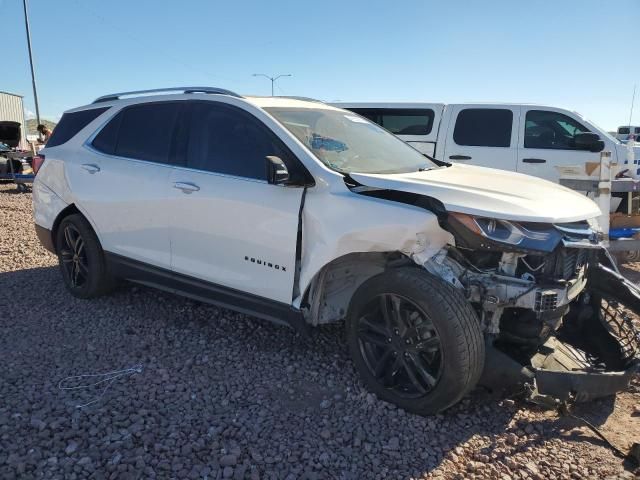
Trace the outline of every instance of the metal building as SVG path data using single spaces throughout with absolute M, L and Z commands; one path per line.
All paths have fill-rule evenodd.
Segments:
M 11 121 L 20 123 L 21 129 L 21 139 L 20 148 L 25 148 L 27 144 L 26 139 L 27 131 L 24 113 L 23 100 L 23 96 L 16 94 L 0 91 L 0 121 Z

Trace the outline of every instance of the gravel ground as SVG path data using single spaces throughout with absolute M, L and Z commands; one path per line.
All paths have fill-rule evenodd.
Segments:
M 0 478 L 181 478 L 233 479 L 487 478 L 506 479 L 635 478 L 632 467 L 613 455 L 600 439 L 573 419 L 479 390 L 444 414 L 427 418 L 411 415 L 373 397 L 361 387 L 347 354 L 341 326 L 316 329 L 307 341 L 290 330 L 249 317 L 149 289 L 125 285 L 108 297 L 92 301 L 74 300 L 63 288 L 54 257 L 39 246 L 31 222 L 31 194 L 15 194 L 13 186 L 0 185 L 0 434 Z M 640 383 L 618 397 L 580 406 L 576 411 L 593 422 L 620 447 L 627 448 L 632 441 L 640 441 Z M 59 382 L 69 376 L 119 370 L 141 364 L 142 371 L 121 376 L 100 396 L 105 383 L 88 389 L 60 390 Z M 85 409 L 74 406 L 98 399 Z M 88 384 L 101 377 L 81 379 Z

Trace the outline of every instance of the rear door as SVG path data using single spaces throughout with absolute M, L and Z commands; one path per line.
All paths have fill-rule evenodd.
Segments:
M 585 125 L 565 112 L 548 107 L 522 106 L 522 114 L 523 119 L 518 150 L 518 172 L 543 178 L 557 183 L 563 171 L 568 171 L 590 175 L 590 169 L 599 166 L 599 153 L 575 149 L 572 145 L 574 134 L 590 131 Z
M 445 138 L 444 161 L 455 162 L 514 171 L 516 171 L 519 116 L 519 107 L 496 105 L 471 106 L 467 105 L 452 105 L 450 118 Z
M 168 195 L 169 181 L 172 164 L 172 146 L 177 117 L 180 106 L 180 102 L 154 102 L 126 107 L 109 120 L 94 138 L 90 138 L 80 156 L 68 167 L 68 178 L 79 208 L 93 223 L 105 251 L 164 268 L 170 268 L 170 255 L 168 229 Z
M 215 101 L 197 102 L 190 102 L 185 166 L 173 168 L 170 180 L 170 234 L 172 253 L 172 269 L 176 272 L 220 286 L 290 304 L 292 300 L 295 271 L 297 236 L 303 188 L 290 188 L 268 184 L 266 180 L 266 156 L 271 155 L 281 157 L 292 171 L 290 162 L 295 161 L 281 141 L 260 121 L 249 113 L 237 107 Z

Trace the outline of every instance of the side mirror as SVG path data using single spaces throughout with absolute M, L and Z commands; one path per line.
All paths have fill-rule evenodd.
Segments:
M 573 140 L 573 147 L 579 150 L 584 150 L 592 152 L 598 152 L 602 151 L 605 147 L 604 143 L 597 134 L 590 132 L 584 132 L 582 133 L 575 133 Z
M 289 184 L 290 179 L 288 170 L 282 159 L 276 156 L 266 156 L 266 175 L 268 184 L 285 186 Z

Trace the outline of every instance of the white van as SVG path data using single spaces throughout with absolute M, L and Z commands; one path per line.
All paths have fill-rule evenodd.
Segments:
M 555 107 L 524 104 L 454 104 L 432 103 L 335 103 L 334 105 L 357 113 L 379 124 L 422 152 L 439 160 L 469 164 L 520 172 L 558 182 L 564 167 L 578 166 L 588 171 L 587 163 L 599 163 L 599 153 L 602 149 L 612 151 L 612 161 L 619 163 L 619 171 L 629 167 L 627 147 L 618 140 L 577 113 Z M 635 160 L 640 159 L 640 147 L 634 147 Z
M 636 140 L 640 137 L 640 126 L 620 126 L 617 130 L 615 137 L 619 140 L 623 142 L 627 141 L 631 135 L 635 135 L 634 136 Z

